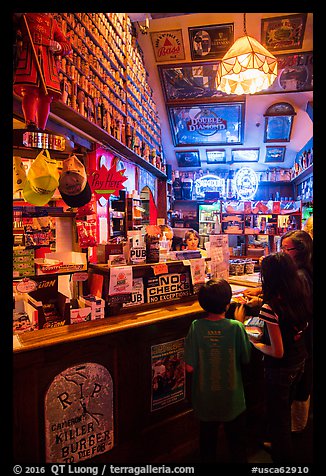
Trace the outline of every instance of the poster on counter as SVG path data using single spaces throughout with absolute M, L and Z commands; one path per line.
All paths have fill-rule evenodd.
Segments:
M 191 274 L 193 287 L 194 289 L 194 293 L 197 293 L 201 285 L 205 283 L 206 273 L 206 263 L 205 258 L 201 258 L 197 259 L 193 259 L 189 260 L 190 264 Z
M 183 338 L 177 340 L 151 346 L 152 389 L 151 404 L 151 411 L 158 410 L 167 406 L 184 400 L 185 396 L 185 381 L 184 344 L 185 339 Z
M 110 273 L 109 286 L 108 301 L 112 304 L 120 303 L 125 302 L 130 302 L 133 289 L 132 284 L 133 279 L 131 266 L 125 266 L 123 267 L 110 267 Z
M 211 277 L 214 278 L 222 278 L 228 280 L 229 276 L 229 255 L 230 257 L 228 242 L 228 236 L 220 234 L 221 235 L 210 235 L 209 244 L 208 249 L 209 247 L 209 255 L 211 259 L 210 263 Z
M 147 285 L 147 302 L 152 303 L 165 301 L 169 301 L 181 298 L 187 296 L 191 295 L 190 278 L 189 273 L 173 273 L 171 274 L 166 274 L 158 276 L 152 278 L 148 278 Z
M 99 364 L 86 362 L 68 368 L 56 376 L 52 382 L 45 396 L 45 427 L 46 463 L 80 463 L 112 449 L 114 445 L 113 392 L 113 382 L 110 372 L 103 366 Z

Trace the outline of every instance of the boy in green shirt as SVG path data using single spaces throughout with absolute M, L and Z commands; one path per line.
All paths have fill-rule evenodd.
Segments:
M 216 462 L 216 450 L 219 425 L 223 423 L 226 437 L 229 445 L 231 462 L 238 463 L 246 463 L 245 411 L 246 407 L 241 365 L 249 363 L 251 346 L 244 326 L 242 322 L 244 310 L 243 306 L 238 307 L 234 313 L 237 320 L 225 318 L 225 314 L 229 307 L 232 296 L 232 290 L 230 285 L 225 279 L 211 279 L 200 288 L 198 296 L 199 305 L 208 313 L 205 318 L 194 320 L 191 325 L 185 341 L 185 353 L 186 371 L 192 373 L 192 404 L 195 414 L 200 421 L 200 452 L 201 462 L 206 463 Z

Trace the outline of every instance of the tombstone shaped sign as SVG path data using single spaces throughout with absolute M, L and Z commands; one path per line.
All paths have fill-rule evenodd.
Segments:
M 65 370 L 55 377 L 46 394 L 45 403 L 46 463 L 78 463 L 106 452 L 113 448 L 113 385 L 111 376 L 108 370 L 101 365 L 94 363 L 83 363 Z

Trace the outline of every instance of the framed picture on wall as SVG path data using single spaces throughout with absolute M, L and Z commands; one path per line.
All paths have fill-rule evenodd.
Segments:
M 164 97 L 166 103 L 194 100 L 202 100 L 210 98 L 220 98 L 227 97 L 227 94 L 216 89 L 216 77 L 219 61 L 213 62 L 199 62 L 163 65 L 158 65 L 158 69 Z
M 275 162 L 284 162 L 285 156 L 286 146 L 275 146 L 277 147 L 271 146 L 266 146 L 266 150 L 265 161 L 266 163 Z
M 200 167 L 201 165 L 199 151 L 177 151 L 176 154 L 177 161 L 178 165 L 178 167 Z
M 303 41 L 307 17 L 307 13 L 301 13 L 290 15 L 280 16 L 269 18 L 265 18 L 261 20 L 261 42 L 269 51 L 273 51 L 297 49 L 301 49 Z
M 182 31 L 180 28 L 179 30 L 175 30 L 155 32 L 150 32 L 153 49 L 155 54 L 156 62 L 161 62 L 173 60 L 184 60 L 185 58 L 184 46 L 183 42 Z
M 215 164 L 226 163 L 226 153 L 225 149 L 218 149 L 214 150 L 206 150 L 206 154 L 207 164 Z
M 239 97 L 235 95 L 228 95 L 216 89 L 216 76 L 219 63 L 219 60 L 213 61 L 176 64 L 157 64 L 165 102 L 168 104 L 213 99 L 224 102 L 226 97 L 228 101 L 240 101 Z M 278 74 L 276 79 L 270 87 L 256 94 L 262 95 L 269 94 L 289 92 L 309 91 L 313 90 L 313 51 L 307 52 L 300 52 L 276 55 L 278 64 Z
M 232 149 L 231 152 L 231 158 L 232 162 L 258 162 L 259 160 L 259 153 L 260 149 L 258 148 L 253 148 L 249 149 Z
M 293 119 L 296 114 L 294 108 L 290 103 L 284 102 L 277 102 L 268 107 L 268 108 L 264 114 L 265 119 L 264 130 L 264 142 L 289 142 L 293 123 Z
M 232 45 L 234 41 L 234 23 L 226 23 L 228 24 L 223 24 L 207 26 L 194 27 L 188 28 L 189 36 L 189 41 L 192 60 L 206 60 L 214 58 L 222 58 L 224 55 Z
M 174 146 L 201 145 L 201 146 L 243 144 L 244 122 L 244 114 L 245 102 L 235 102 L 233 103 L 223 103 L 192 105 L 168 106 L 168 113 Z
M 275 54 L 278 65 L 278 72 L 277 77 L 273 84 L 268 88 L 255 94 L 269 94 L 289 92 L 312 91 L 313 89 L 313 51 L 308 52 L 299 52 L 279 55 Z
M 294 115 L 284 116 L 266 116 L 265 119 L 264 142 L 289 142 L 292 128 L 293 119 Z

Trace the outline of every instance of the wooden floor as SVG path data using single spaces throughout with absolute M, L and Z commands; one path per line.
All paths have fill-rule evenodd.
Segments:
M 313 415 L 311 410 L 306 429 L 302 432 L 297 434 L 293 434 L 293 440 L 295 459 L 295 465 L 310 465 L 314 463 L 313 438 Z M 261 425 L 258 423 L 257 425 L 250 423 L 248 425 L 248 463 L 253 464 L 273 464 L 269 452 L 265 451 L 262 445 L 263 437 L 261 430 Z M 219 437 L 219 450 L 218 463 L 222 464 L 229 463 L 229 457 L 223 432 L 221 430 Z M 180 461 L 176 461 L 175 464 L 189 465 L 193 464 L 196 465 L 200 463 L 198 449 L 196 451 Z

